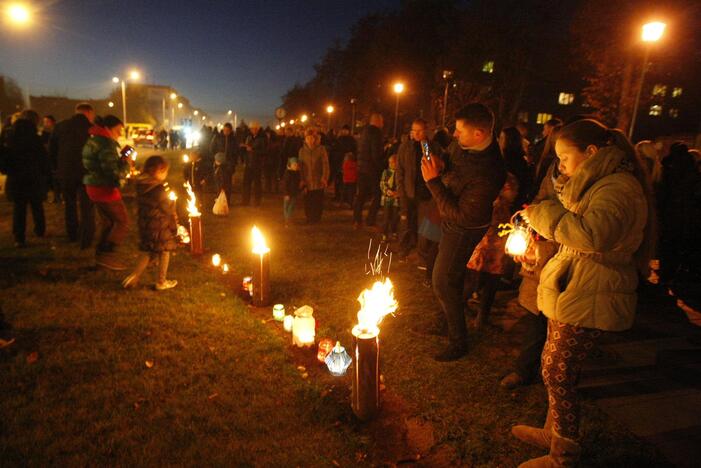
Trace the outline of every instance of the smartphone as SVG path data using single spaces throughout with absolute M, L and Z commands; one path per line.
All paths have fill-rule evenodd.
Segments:
M 421 142 L 422 150 L 424 156 L 427 160 L 431 160 L 429 146 L 427 141 L 425 140 Z

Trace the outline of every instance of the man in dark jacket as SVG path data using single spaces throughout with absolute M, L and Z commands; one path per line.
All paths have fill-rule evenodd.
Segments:
M 375 113 L 370 116 L 369 124 L 363 130 L 360 136 L 358 148 L 358 186 L 354 209 L 354 228 L 359 228 L 362 224 L 362 215 L 363 207 L 368 197 L 371 197 L 371 204 L 366 218 L 368 226 L 374 226 L 380 205 L 381 193 L 379 184 L 382 170 L 384 166 L 383 153 L 383 138 L 382 134 L 383 122 L 382 115 Z
M 56 168 L 56 176 L 62 189 L 65 206 L 65 222 L 67 234 L 70 242 L 79 241 L 81 249 L 89 248 L 92 243 L 95 231 L 95 213 L 93 204 L 87 195 L 82 180 L 85 170 L 82 163 L 82 150 L 89 137 L 88 132 L 95 119 L 95 113 L 91 105 L 86 103 L 76 105 L 76 114 L 72 117 L 57 124 L 49 141 L 49 155 L 52 166 Z M 78 206 L 81 211 L 78 217 Z
M 243 184 L 243 205 L 246 206 L 250 204 L 251 194 L 252 187 L 254 191 L 254 206 L 260 206 L 262 195 L 262 175 L 268 150 L 268 140 L 265 134 L 261 130 L 260 124 L 254 121 L 250 125 L 251 134 L 246 139 L 244 146 L 246 151 L 245 158 L 245 166 Z
M 333 184 L 335 193 L 334 198 L 337 203 L 343 200 L 342 194 L 343 188 L 342 166 L 345 157 L 348 153 L 357 154 L 357 144 L 354 137 L 350 136 L 350 130 L 349 126 L 345 125 L 341 129 L 338 137 L 334 142 L 331 148 L 329 165 L 330 163 L 331 179 L 329 185 Z
M 410 139 L 400 145 L 397 153 L 398 159 L 398 165 L 396 173 L 397 185 L 400 196 L 400 207 L 404 224 L 400 240 L 400 247 L 399 254 L 400 258 L 405 257 L 417 245 L 420 207 L 431 200 L 431 194 L 421 174 L 421 161 L 423 154 L 422 146 L 424 142 L 428 145 L 429 153 L 439 155 L 442 151 L 437 144 L 428 141 L 427 124 L 425 120 L 419 118 L 414 120 L 411 127 Z
M 220 134 L 215 134 L 211 142 L 210 149 L 210 153 L 214 155 L 218 153 L 222 153 L 226 156 L 226 161 L 223 168 L 224 174 L 224 183 L 223 188 L 230 206 L 232 203 L 231 195 L 232 191 L 232 180 L 235 170 L 237 162 L 239 147 L 234 134 L 232 124 L 227 122 L 224 126 Z
M 432 280 L 434 291 L 447 321 L 449 347 L 434 358 L 439 361 L 454 361 L 467 354 L 467 330 L 464 317 L 463 288 L 467 261 L 489 226 L 492 214 L 492 205 L 505 181 L 506 175 L 504 164 L 498 145 L 493 137 L 494 115 L 485 105 L 475 103 L 463 107 L 456 115 L 456 134 L 458 142 L 453 148 L 449 163 L 449 169 L 440 174 L 444 162 L 435 155 L 422 159 L 422 174 L 441 214 L 442 222 L 442 236 L 434 267 Z

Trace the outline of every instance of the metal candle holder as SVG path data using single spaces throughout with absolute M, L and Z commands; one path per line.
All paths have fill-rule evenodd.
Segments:
M 359 420 L 366 421 L 373 419 L 380 410 L 380 378 L 379 355 L 379 329 L 368 331 L 355 326 L 352 331 L 353 338 L 352 349 L 354 360 L 353 364 L 352 393 L 352 410 Z
M 270 301 L 270 266 L 269 262 L 270 256 L 270 252 L 254 254 L 258 256 L 258 262 L 254 271 L 253 278 L 253 305 L 257 307 L 264 307 L 269 305 Z

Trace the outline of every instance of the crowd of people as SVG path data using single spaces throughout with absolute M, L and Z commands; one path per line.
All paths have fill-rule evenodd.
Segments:
M 296 203 L 302 196 L 306 224 L 320 224 L 329 191 L 337 207 L 352 210 L 352 228 L 368 227 L 392 245 L 401 263 L 417 263 L 426 272 L 422 284 L 432 287 L 439 307 L 427 332 L 447 337 L 447 347 L 434 358 L 441 363 L 461 359 L 469 349 L 465 307 L 471 300 L 479 303 L 472 325 L 476 331 L 486 325 L 498 289 L 505 284 L 518 284 L 518 302 L 526 311 L 523 345 L 511 371 L 500 382 L 508 389 L 542 378 L 548 393 L 549 407 L 544 427 L 514 426 L 513 435 L 550 453 L 523 466 L 569 466 L 578 459 L 580 408 L 575 387 L 581 366 L 603 334 L 629 329 L 633 324 L 639 280 L 658 282 L 676 292 L 698 283 L 701 186 L 698 151 L 676 142 L 663 159 L 660 146 L 645 140 L 634 146 L 623 133 L 587 116 L 545 122 L 540 136 L 532 143 L 523 124 L 497 128 L 493 112 L 483 104 L 471 103 L 454 114 L 455 130 L 439 129 L 432 133 L 425 119 L 413 119 L 409 133 L 396 140 L 385 138 L 383 116 L 373 113 L 356 137 L 348 126 L 336 132 L 313 125 L 264 130 L 258 122 L 235 129 L 228 123 L 219 129 L 202 128 L 202 142 L 182 172 L 201 201 L 208 190 L 224 197 L 227 204 L 234 204 L 234 174 L 242 166 L 241 205 L 260 207 L 263 195 L 281 198 L 282 223 L 292 224 Z M 98 119 L 90 105 L 80 104 L 73 117 L 58 123 L 45 116 L 41 135 L 38 114 L 28 109 L 3 126 L 0 168 L 8 176 L 6 192 L 13 205 L 13 233 L 17 248 L 25 246 L 27 206 L 31 208 L 36 236 L 45 235 L 43 203 L 50 188 L 64 205 L 67 238 L 85 250 L 95 241 L 95 211 L 102 223 L 96 243 L 96 264 L 114 270 L 126 269 L 117 253 L 128 231 L 128 216 L 120 191 L 130 167 L 129 152 L 116 142 L 125 125 L 114 115 Z M 166 278 L 170 252 L 177 246 L 177 217 L 165 183 L 169 163 L 161 156 L 148 157 L 136 182 L 140 247 L 144 254 L 122 285 L 133 288 L 150 262 L 159 263 L 157 289 L 169 289 L 177 283 Z M 527 226 L 531 235 L 526 252 L 513 257 L 506 254 L 502 225 L 511 222 Z

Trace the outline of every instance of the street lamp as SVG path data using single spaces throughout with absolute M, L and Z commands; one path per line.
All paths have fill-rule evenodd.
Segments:
M 32 13 L 27 5 L 19 3 L 14 3 L 6 6 L 5 11 L 8 22 L 13 25 L 20 27 L 24 27 L 28 25 L 31 21 Z
M 123 118 L 123 122 L 126 128 L 127 124 L 127 115 L 126 92 L 126 82 L 127 78 L 121 79 L 116 76 L 112 78 L 112 82 L 116 84 L 121 83 L 122 102 Z M 141 77 L 140 71 L 134 69 L 128 72 L 128 78 L 134 81 L 138 81 Z
M 114 102 L 110 101 L 108 103 L 108 107 L 113 108 L 114 106 Z
M 399 99 L 400 95 L 404 92 L 405 87 L 402 82 L 396 82 L 393 86 L 393 90 L 396 95 L 395 118 L 393 135 L 395 139 L 397 137 L 398 121 Z
M 645 45 L 644 57 L 639 86 L 637 91 L 628 137 L 632 140 L 637 117 L 640 99 L 648 66 L 649 57 L 651 44 L 659 41 L 664 33 L 666 27 L 665 23 L 655 21 L 643 25 L 641 38 Z
M 335 110 L 334 106 L 333 105 L 329 105 L 326 107 L 326 111 L 328 115 L 328 124 L 327 129 L 330 133 L 331 127 L 331 123 L 332 115 Z
M 300 121 L 303 123 L 307 121 L 308 120 L 308 116 L 305 114 L 304 114 L 300 117 Z
M 443 103 L 442 123 L 442 127 L 445 127 L 446 120 L 447 106 L 449 86 L 451 80 L 453 76 L 453 70 L 444 70 L 442 75 L 445 82 L 444 96 Z
M 356 122 L 355 118 L 356 110 L 356 102 L 357 102 L 356 98 L 351 98 L 350 101 L 352 108 L 351 129 L 351 135 L 354 135 L 355 133 Z

